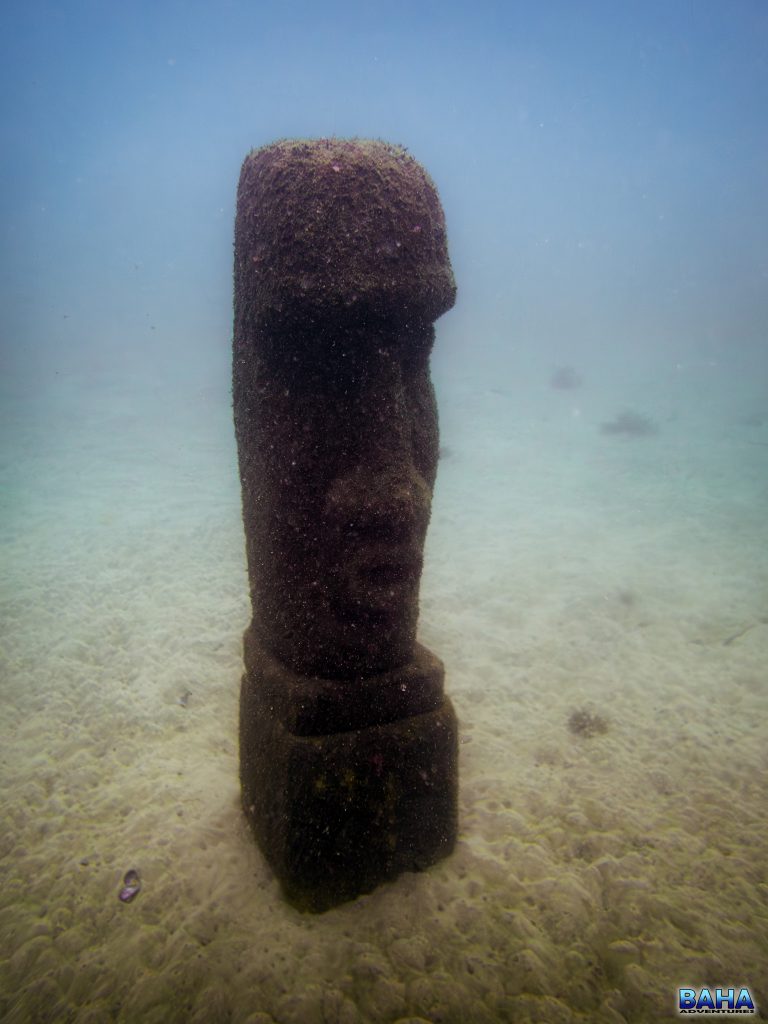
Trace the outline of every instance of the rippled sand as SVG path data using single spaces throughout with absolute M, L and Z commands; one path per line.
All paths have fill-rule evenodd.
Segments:
M 173 394 L 140 378 L 81 373 L 13 389 L 3 406 L 2 623 L 0 734 L 0 1018 L 9 1021 L 280 1024 L 567 1022 L 655 1022 L 674 1015 L 678 985 L 746 985 L 768 1007 L 768 814 L 768 587 L 765 447 L 749 443 L 763 427 L 737 426 L 691 402 L 641 407 L 661 429 L 643 438 L 608 437 L 598 429 L 619 407 L 588 392 L 535 391 L 445 375 L 439 381 L 444 443 L 422 590 L 421 639 L 446 661 L 446 685 L 460 717 L 461 838 L 453 856 L 424 874 L 404 876 L 368 896 L 317 917 L 287 907 L 244 826 L 238 802 L 236 725 L 242 634 L 248 615 L 238 483 L 225 384 Z M 133 903 L 116 898 L 127 869 L 139 870 L 144 887 Z M 589 736 L 568 726 L 576 711 L 603 718 L 606 728 Z

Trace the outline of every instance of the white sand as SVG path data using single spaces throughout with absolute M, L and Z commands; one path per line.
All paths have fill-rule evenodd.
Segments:
M 438 374 L 444 445 L 422 588 L 421 639 L 442 657 L 461 726 L 461 831 L 455 855 L 424 874 L 405 876 L 365 897 L 317 917 L 287 907 L 242 821 L 238 800 L 236 720 L 243 631 L 248 615 L 238 484 L 225 378 L 174 397 L 140 377 L 78 372 L 24 385 L 11 383 L 3 404 L 2 641 L 0 724 L 0 1017 L 3 1021 L 282 1024 L 561 1022 L 653 1022 L 673 1017 L 678 985 L 747 986 L 768 1009 L 768 734 L 768 465 L 767 426 L 738 424 L 738 401 L 719 403 L 693 380 L 647 392 L 552 391 L 544 371 L 523 383 Z M 626 403 L 659 421 L 660 434 L 645 438 L 608 438 L 597 429 Z M 567 719 L 579 708 L 605 717 L 609 729 L 588 739 L 570 732 Z M 134 902 L 123 906 L 116 897 L 127 868 L 139 869 L 145 886 Z

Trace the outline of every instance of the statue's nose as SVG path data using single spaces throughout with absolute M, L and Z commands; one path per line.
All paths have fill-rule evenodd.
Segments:
M 430 511 L 431 495 L 427 485 L 410 461 L 399 465 L 380 466 L 362 465 L 336 478 L 326 496 L 325 513 L 330 524 L 338 530 L 351 530 L 362 535 L 373 534 L 379 539 L 391 534 L 392 539 L 404 539 L 416 529 L 426 527 Z

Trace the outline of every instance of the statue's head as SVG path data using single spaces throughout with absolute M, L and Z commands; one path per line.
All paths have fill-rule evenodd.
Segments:
M 240 179 L 235 249 L 234 398 L 255 638 L 296 673 L 341 678 L 371 675 L 405 663 L 412 655 L 418 612 L 418 591 L 438 453 L 437 411 L 428 369 L 435 319 L 454 303 L 455 287 L 447 253 L 444 219 L 434 187 L 420 166 L 402 150 L 376 142 L 323 140 L 273 144 L 247 156 Z

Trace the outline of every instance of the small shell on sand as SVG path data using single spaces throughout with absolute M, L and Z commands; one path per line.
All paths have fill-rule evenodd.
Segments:
M 123 886 L 119 893 L 119 899 L 123 902 L 129 902 L 134 899 L 141 889 L 141 881 L 137 871 L 133 869 L 129 869 L 126 873 L 123 880 Z

